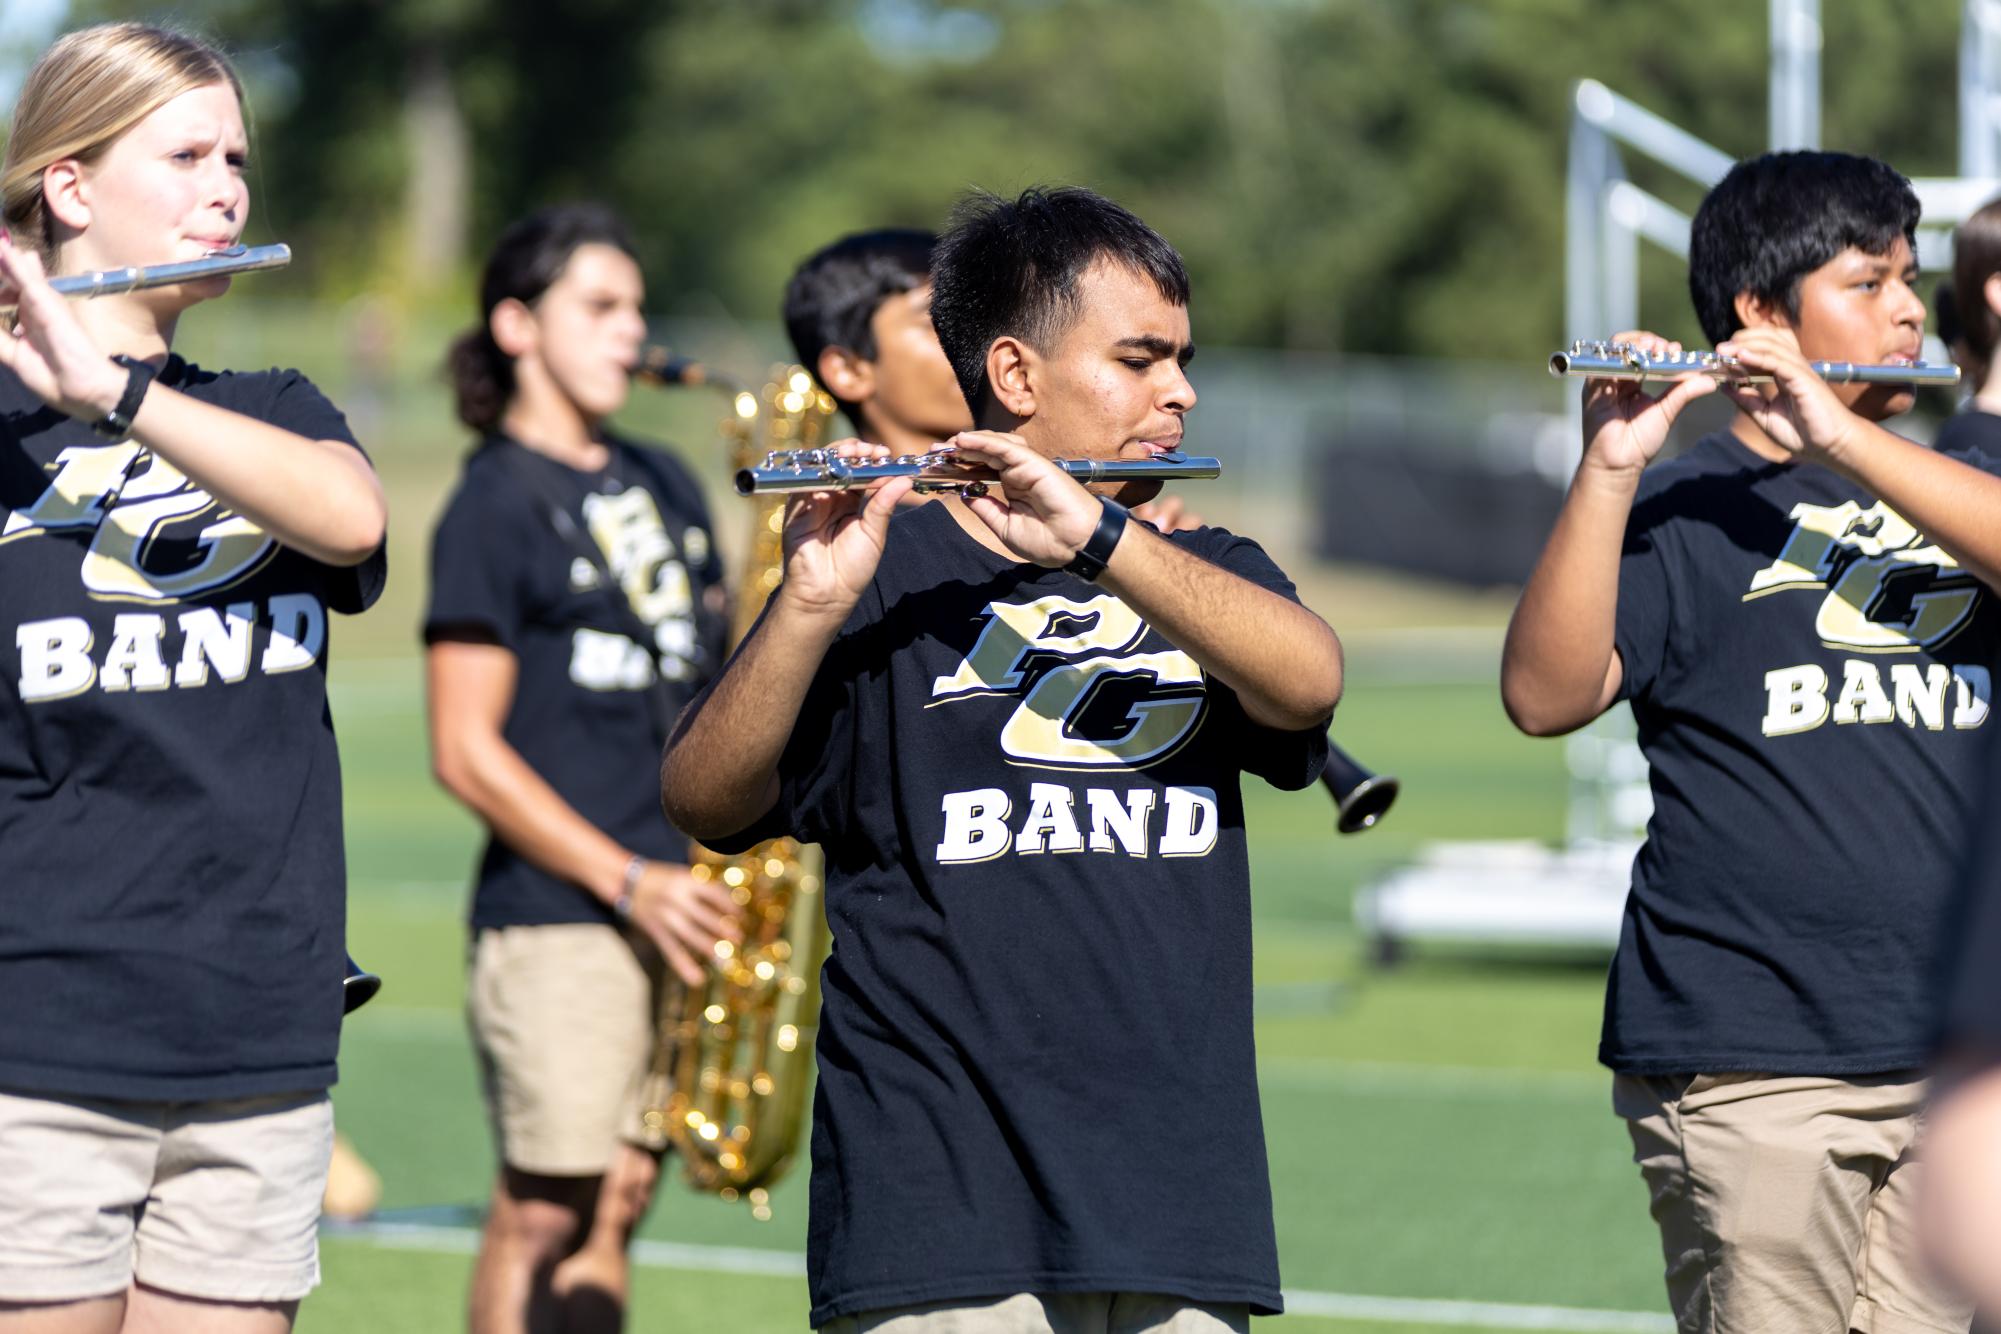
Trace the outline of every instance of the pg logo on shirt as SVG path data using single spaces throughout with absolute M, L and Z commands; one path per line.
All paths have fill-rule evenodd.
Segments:
M 1011 697 L 1017 701 L 994 739 L 1008 764 L 1054 770 L 1134 773 L 1177 753 L 1199 730 L 1209 709 L 1205 680 L 1196 662 L 1181 650 L 1141 650 L 1148 626 L 1135 612 L 1110 594 L 1079 601 L 1053 594 L 1026 603 L 990 602 L 978 638 L 954 671 L 934 678 L 931 707 L 947 707 L 969 699 Z M 1124 785 L 1077 788 L 1065 782 L 1033 782 L 1023 811 L 1003 788 L 987 787 L 941 794 L 941 830 L 934 854 L 941 864 L 979 863 L 1005 855 L 1104 853 L 1134 857 L 1206 857 L 1217 847 L 1220 822 L 1217 792 L 1207 787 L 1159 786 L 1134 777 Z
M 571 674 L 573 682 L 592 690 L 639 690 L 652 684 L 655 670 L 670 680 L 687 680 L 696 672 L 697 639 L 691 578 L 650 492 L 640 487 L 587 496 L 581 503 L 589 533 L 634 615 L 654 632 L 651 651 L 621 635 L 580 628 L 574 634 Z M 580 557 L 572 561 L 570 579 L 572 591 L 587 591 L 601 582 L 591 562 Z M 689 527 L 682 536 L 690 560 L 698 549 L 706 558 L 708 537 L 700 528 Z
M 32 505 L 8 514 L 0 530 L 0 544 L 58 532 L 86 530 L 93 534 L 80 568 L 85 591 L 98 600 L 170 604 L 231 586 L 258 570 L 276 554 L 277 544 L 258 526 L 222 506 L 169 463 L 130 441 L 121 444 L 64 448 L 55 460 L 48 486 Z
M 1816 632 L 1827 646 L 1877 653 L 1913 653 L 1938 646 L 1966 626 L 1982 596 L 1981 585 L 1941 548 L 1927 540 L 1911 523 L 1880 502 L 1865 508 L 1852 500 L 1835 507 L 1798 503 L 1790 513 L 1795 525 L 1776 561 L 1753 574 L 1745 601 L 1788 590 L 1826 590 L 1815 621 Z
M 1027 603 L 993 602 L 985 610 L 986 625 L 956 670 L 933 681 L 933 707 L 970 698 L 1012 694 L 1020 699 L 996 740 L 1010 764 L 1073 770 L 1141 769 L 1174 753 L 1196 733 L 1206 712 L 1208 699 L 1203 673 L 1191 657 L 1179 650 L 1141 651 L 1138 647 L 1148 631 L 1143 619 L 1109 594 L 1081 602 L 1053 594 Z
M 1867 655 L 1911 655 L 1940 649 L 1971 623 L 1985 590 L 1940 547 L 1928 541 L 1912 524 L 1880 501 L 1865 508 L 1853 500 L 1832 507 L 1801 503 L 1790 511 L 1794 526 L 1776 560 L 1753 574 L 1744 602 L 1790 591 L 1822 591 L 1813 629 L 1824 646 Z M 1898 721 L 1907 727 L 1936 731 L 1979 727 L 1990 713 L 1991 673 L 1979 666 L 1892 662 L 1886 675 L 1875 659 L 1846 658 L 1838 687 L 1820 662 L 1781 666 L 1765 673 L 1766 710 L 1761 729 L 1767 737 L 1810 732 L 1825 724 L 1877 724 Z
M 326 608 L 310 593 L 277 593 L 264 598 L 167 610 L 237 585 L 268 565 L 279 549 L 275 541 L 249 520 L 228 509 L 166 461 L 130 442 L 65 448 L 48 467 L 49 483 L 32 504 L 6 514 L 0 525 L 0 547 L 59 534 L 88 534 L 80 565 L 81 586 L 93 601 L 140 605 L 113 617 L 108 637 L 86 617 L 71 615 L 21 622 L 12 628 L 19 672 L 13 686 L 22 701 L 37 704 L 67 699 L 92 691 L 142 693 L 243 682 L 254 673 L 269 676 L 309 669 L 319 661 L 326 642 Z

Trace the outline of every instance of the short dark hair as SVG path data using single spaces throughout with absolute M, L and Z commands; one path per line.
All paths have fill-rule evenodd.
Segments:
M 530 305 L 561 277 L 573 253 L 586 244 L 608 244 L 639 260 L 629 229 L 614 211 L 596 203 L 569 203 L 545 207 L 516 220 L 501 233 L 486 261 L 480 282 L 480 322 L 454 340 L 447 357 L 447 374 L 454 388 L 459 419 L 476 430 L 492 432 L 504 415 L 515 388 L 513 359 L 502 351 L 491 335 L 491 315 L 500 302 L 511 298 Z
M 1887 255 L 1900 235 L 1913 246 L 1922 208 L 1907 178 L 1877 159 L 1837 152 L 1793 151 L 1767 154 L 1737 163 L 1704 199 L 1691 226 L 1689 288 L 1704 333 L 1713 344 L 1727 339 L 1741 327 L 1734 303 L 1740 293 L 1749 292 L 1797 319 L 1799 282 L 1851 246 L 1871 255 Z
M 1189 280 L 1181 257 L 1168 242 L 1125 208 L 1087 189 L 1035 187 L 1009 202 L 982 190 L 961 200 L 934 254 L 933 323 L 962 390 L 976 418 L 989 391 L 985 359 L 996 337 L 1016 336 L 1042 351 L 1053 345 L 1077 314 L 1079 277 L 1098 259 L 1109 259 L 1152 281 L 1164 298 L 1184 307 L 1190 298 Z
M 887 298 L 919 288 L 930 278 L 935 234 L 920 228 L 885 228 L 845 236 L 815 253 L 800 265 L 789 282 L 784 296 L 783 319 L 799 363 L 817 376 L 818 359 L 829 346 L 843 347 L 865 360 L 873 360 L 878 352 L 870 321 Z M 843 409 L 859 428 L 856 405 L 837 398 Z
M 1959 341 L 1978 369 L 1978 378 L 1983 382 L 2001 345 L 2001 322 L 1987 301 L 1985 287 L 1988 278 L 2001 271 L 2001 199 L 1990 201 L 1964 221 L 1954 232 L 1954 265 L 1950 288 L 1942 286 L 1939 293 L 1939 336 L 1949 345 Z M 1948 327 L 1948 300 L 1952 308 Z

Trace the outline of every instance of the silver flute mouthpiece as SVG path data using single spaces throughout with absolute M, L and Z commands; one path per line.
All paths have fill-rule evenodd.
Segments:
M 1600 340 L 1575 342 L 1568 350 L 1553 353 L 1548 362 L 1551 376 L 1629 380 L 1639 382 L 1669 382 L 1703 374 L 1724 383 L 1770 383 L 1773 376 L 1749 372 L 1736 360 L 1710 351 L 1686 350 L 1678 354 L 1655 356 L 1642 352 L 1630 344 Z M 1958 383 L 1961 371 L 1955 366 L 1921 362 L 1877 364 L 1817 361 L 1810 364 L 1817 375 L 1829 383 L 1876 383 L 1947 388 Z
M 233 245 L 195 260 L 64 275 L 51 280 L 50 286 L 61 295 L 82 298 L 117 294 L 205 278 L 284 267 L 291 261 L 291 247 L 282 243 L 258 246 Z
M 953 491 L 972 496 L 984 495 L 997 476 L 990 468 L 962 460 L 950 449 L 883 460 L 848 460 L 827 449 L 772 451 L 761 465 L 737 471 L 734 488 L 742 495 L 859 489 L 895 477 L 913 477 L 915 491 L 926 493 Z M 1146 460 L 1054 460 L 1063 472 L 1083 483 L 1183 479 L 1215 479 L 1221 472 L 1219 459 L 1168 452 Z

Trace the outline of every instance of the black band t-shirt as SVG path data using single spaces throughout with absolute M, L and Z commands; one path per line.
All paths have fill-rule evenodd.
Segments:
M 431 600 L 423 628 L 427 644 L 468 636 L 505 647 L 518 659 L 517 689 L 502 735 L 527 763 L 585 818 L 636 854 L 685 863 L 688 843 L 661 817 L 658 771 L 667 722 L 714 674 L 726 650 L 728 628 L 720 560 L 698 483 L 666 452 L 612 439 L 607 468 L 585 473 L 507 439 L 494 438 L 475 449 L 433 536 Z M 579 887 L 553 876 L 493 836 L 484 850 L 471 912 L 474 928 L 611 921 L 610 909 Z
M 1943 1052 L 1958 1065 L 1987 1068 L 2001 1063 L 2001 821 L 1992 817 L 2001 803 L 2001 744 L 1987 743 L 1986 775 L 1978 793 L 1978 809 L 1986 818 L 1979 821 L 1960 884 L 1959 895 L 1943 935 L 1947 967 L 1943 975 L 1940 1039 Z
M 1766 462 L 1725 433 L 1646 473 L 1629 523 L 1620 572 L 1616 642 L 1642 748 L 1650 762 L 1655 811 L 1638 857 L 1609 985 L 1600 1059 L 1620 1073 L 1756 1072 L 1834 1074 L 1885 1072 L 1923 1064 L 1933 1035 L 1937 940 L 1968 832 L 1984 733 L 1991 729 L 1997 627 L 1993 593 L 1891 508 L 1824 467 Z M 1998 471 L 1991 456 L 1955 450 L 1972 466 Z
M 1983 743 L 1987 755 L 1984 778 L 1975 795 L 1976 827 L 1960 886 L 1960 896 L 1944 933 L 1947 961 L 1941 1034 L 1946 1049 L 1956 1058 L 2001 1064 L 2001 822 L 1994 815 L 2001 807 L 2001 737 L 1991 736 Z M 2001 457 L 2001 416 L 1969 407 L 1945 422 L 1933 444 L 1941 452 L 1972 460 Z
M 325 689 L 330 611 L 358 613 L 381 592 L 385 557 L 338 569 L 284 547 L 133 440 L 111 443 L 32 396 L 11 373 L 0 371 L 0 603 L 9 631 L 0 637 L 0 1033 L 0 1087 L 37 1093 L 152 1100 L 206 1100 L 319 1089 L 334 1082 L 343 977 L 345 877 L 339 766 Z M 158 381 L 198 400 L 316 439 L 354 443 L 343 416 L 298 371 L 209 372 L 172 357 Z
M 1072 576 L 1003 558 L 968 537 L 941 503 L 896 517 L 877 574 L 821 667 L 784 754 L 780 803 L 725 851 L 783 831 L 824 846 L 833 950 L 823 972 L 808 1252 L 813 1321 L 909 1303 L 1034 1291 L 1151 1291 L 1275 1312 L 1281 1304 L 1253 1047 L 1249 884 L 1239 772 L 1247 770 L 1289 789 L 1312 783 L 1326 760 L 1325 729 L 1289 735 L 1251 724 L 1234 695 L 1107 591 Z M 1253 542 L 1210 527 L 1171 541 L 1289 599 L 1293 587 Z

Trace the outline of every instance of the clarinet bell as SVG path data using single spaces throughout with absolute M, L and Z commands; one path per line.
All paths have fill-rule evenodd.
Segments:
M 1400 782 L 1396 777 L 1371 773 L 1330 740 L 1328 758 L 1320 778 L 1337 805 L 1337 831 L 1342 834 L 1353 834 L 1373 827 L 1392 806 L 1400 790 Z
M 354 961 L 350 953 L 346 960 L 346 972 L 343 985 L 344 1014 L 351 1013 L 372 999 L 382 987 L 382 980 L 379 976 L 366 971 Z

